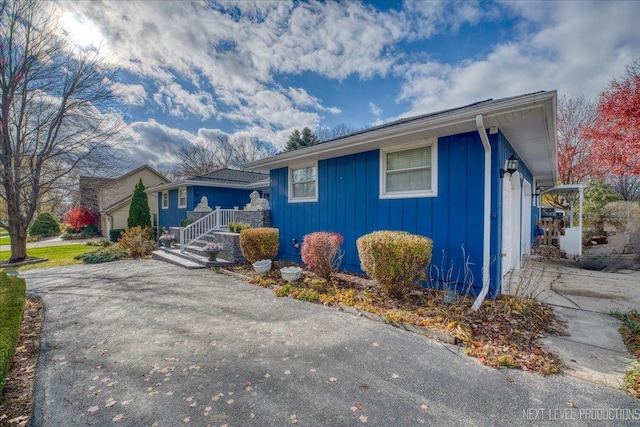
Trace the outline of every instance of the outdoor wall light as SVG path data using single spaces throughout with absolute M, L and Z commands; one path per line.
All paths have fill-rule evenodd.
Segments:
M 506 162 L 506 168 L 504 169 L 500 169 L 500 178 L 503 178 L 505 173 L 512 174 L 517 171 L 519 163 L 519 160 L 515 153 L 509 157 Z

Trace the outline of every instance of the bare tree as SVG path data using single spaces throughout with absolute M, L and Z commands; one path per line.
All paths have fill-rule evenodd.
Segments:
M 218 153 L 215 146 L 200 140 L 194 144 L 187 146 L 181 146 L 178 151 L 177 155 L 179 160 L 173 174 L 179 177 L 189 177 L 201 175 L 223 167 L 222 162 L 219 160 Z
M 318 127 L 314 132 L 322 142 L 338 138 L 349 135 L 356 132 L 357 129 L 345 123 L 341 123 L 331 128 L 325 127 Z
M 258 160 L 275 155 L 279 151 L 272 144 L 260 140 L 254 137 L 237 137 L 233 139 L 233 148 L 234 152 L 233 161 L 234 165 L 242 168 L 244 164 Z
M 617 194 L 625 201 L 640 201 L 640 176 L 634 175 L 618 175 L 612 177 L 610 186 L 613 192 Z
M 192 145 L 180 147 L 178 151 L 179 162 L 174 172 L 174 176 L 186 177 L 199 176 L 221 168 L 230 167 L 242 168 L 243 164 L 271 156 L 277 153 L 277 149 L 271 144 L 254 137 L 238 137 L 222 135 L 216 137 L 216 141 L 206 141 L 201 139 Z
M 18 262 L 26 258 L 26 242 L 27 230 L 40 204 L 49 200 L 59 189 L 58 185 L 73 171 L 91 167 L 94 171 L 111 165 L 118 160 L 111 144 L 120 122 L 107 112 L 115 99 L 109 88 L 110 75 L 101 65 L 96 51 L 73 52 L 62 37 L 48 1 L 2 1 L 0 12 L 0 144 L 2 190 L 0 196 L 7 204 L 7 220 L 0 222 L 0 227 L 8 231 L 11 239 L 11 262 Z

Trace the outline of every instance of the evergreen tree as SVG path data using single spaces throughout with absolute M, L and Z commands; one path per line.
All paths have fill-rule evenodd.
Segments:
M 127 227 L 129 228 L 137 226 L 144 227 L 151 227 L 151 218 L 147 195 L 146 194 L 144 185 L 141 178 L 136 186 L 131 200 L 129 214 L 127 222 Z
M 309 127 L 305 127 L 302 132 L 302 133 L 297 129 L 291 134 L 288 140 L 284 150 L 285 152 L 289 151 L 298 150 L 296 149 L 312 146 L 321 143 L 319 139 L 313 132 Z

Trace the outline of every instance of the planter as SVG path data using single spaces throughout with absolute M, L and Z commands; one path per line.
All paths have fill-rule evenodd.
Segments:
M 252 265 L 257 274 L 264 274 L 270 270 L 272 265 L 272 261 L 267 259 L 265 260 L 261 260 L 254 263 Z
M 163 243 L 162 241 L 163 246 L 167 248 L 172 248 L 172 242 L 168 241 L 164 241 Z
M 208 257 L 208 261 L 215 262 L 220 251 L 204 251 L 204 252 Z
M 294 282 L 300 278 L 302 273 L 302 268 L 298 267 L 285 267 L 280 269 L 282 278 L 286 281 L 290 283 Z

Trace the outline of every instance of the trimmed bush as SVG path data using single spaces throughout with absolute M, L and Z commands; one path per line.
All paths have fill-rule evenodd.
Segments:
M 113 229 L 109 231 L 109 240 L 114 243 L 118 241 L 125 230 L 126 229 Z
M 2 393 L 7 374 L 19 337 L 19 331 L 22 321 L 25 301 L 26 285 L 24 280 L 8 276 L 3 271 L 0 275 L 0 396 Z
M 118 241 L 120 248 L 130 253 L 130 256 L 135 259 L 144 257 L 150 255 L 153 250 L 157 249 L 157 246 L 155 242 L 155 236 L 152 235 L 152 231 L 150 228 L 132 227 L 125 230 Z
M 306 264 L 308 269 L 312 271 L 328 281 L 330 280 L 333 273 L 337 271 L 341 261 L 342 255 L 340 248 L 344 239 L 339 233 L 331 232 L 315 232 L 304 236 L 301 248 L 301 253 L 302 261 Z
M 130 256 L 128 252 L 117 247 L 109 247 L 81 254 L 75 256 L 74 259 L 79 260 L 86 264 L 96 264 L 116 261 L 129 258 Z
M 251 263 L 261 260 L 266 259 L 274 260 L 277 255 L 279 247 L 279 230 L 276 228 L 260 227 L 262 228 L 245 229 L 240 232 L 240 244 L 241 250 L 245 258 Z
M 360 237 L 356 242 L 362 269 L 371 277 L 377 281 L 390 296 L 400 298 L 406 295 L 411 286 L 415 285 L 426 278 L 426 268 L 431 263 L 433 242 L 429 238 L 400 231 L 378 231 Z
M 37 216 L 32 225 L 28 231 L 29 235 L 34 236 L 48 237 L 52 236 L 56 236 L 60 234 L 60 224 L 53 217 L 48 211 Z

